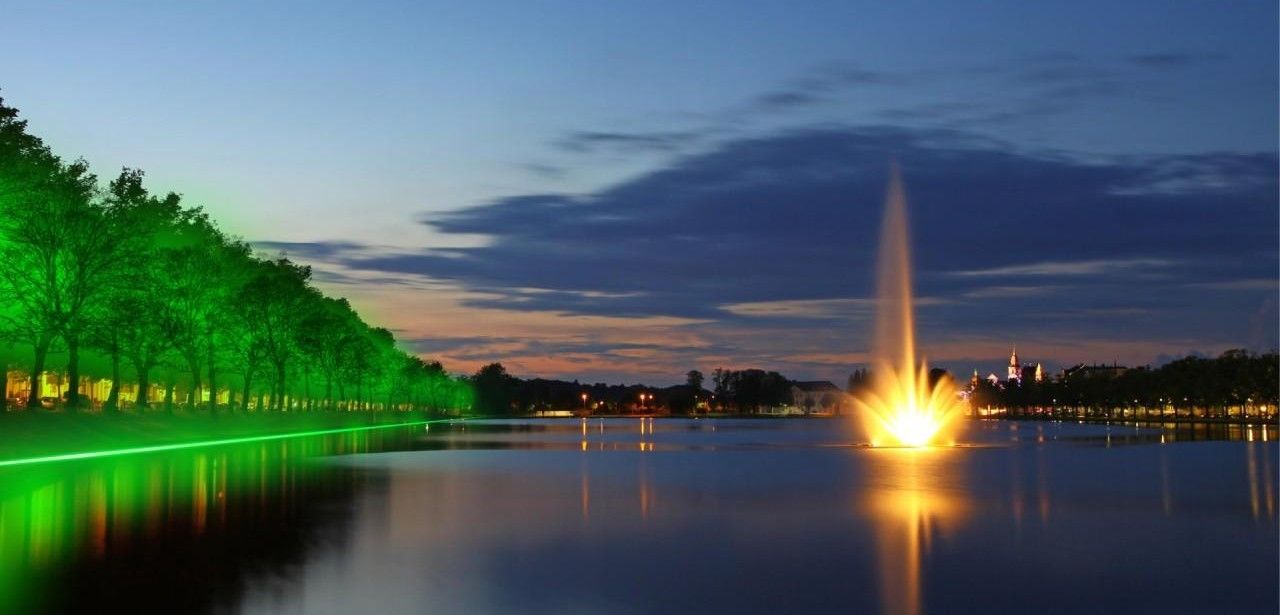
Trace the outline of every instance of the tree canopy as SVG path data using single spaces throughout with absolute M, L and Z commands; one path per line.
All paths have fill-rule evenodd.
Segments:
M 345 299 L 328 297 L 312 283 L 311 269 L 282 255 L 258 256 L 249 244 L 224 232 L 201 207 L 189 205 L 178 192 L 155 193 L 145 185 L 144 171 L 126 168 L 103 186 L 84 161 L 60 159 L 0 98 L 0 359 L 28 375 L 19 405 L 31 408 L 58 404 L 72 410 L 98 403 L 109 412 L 125 407 L 182 406 L 220 411 L 342 409 L 346 410 L 417 409 L 435 412 L 470 410 L 473 400 L 468 380 L 449 376 L 440 364 L 400 350 L 391 331 L 367 324 Z M 109 382 L 110 394 L 96 401 L 82 389 L 83 383 Z M 49 399 L 49 374 L 54 374 L 58 394 Z M 54 358 L 66 358 L 66 365 L 50 365 Z M 5 402 L 17 395 L 5 389 Z

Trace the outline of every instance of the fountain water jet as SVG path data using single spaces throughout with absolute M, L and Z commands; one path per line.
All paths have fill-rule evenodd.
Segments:
M 873 446 L 892 445 L 914 447 L 926 446 L 946 435 L 948 428 L 963 411 L 963 404 L 957 397 L 953 382 L 948 377 L 930 384 L 927 365 L 916 358 L 910 251 L 905 197 L 898 167 L 893 164 L 886 199 L 877 264 L 877 307 L 873 345 L 873 367 L 870 388 L 855 396 L 855 404 L 866 425 Z

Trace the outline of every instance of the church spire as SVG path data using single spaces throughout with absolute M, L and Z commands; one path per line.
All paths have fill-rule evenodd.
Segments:
M 1007 379 L 1010 381 L 1017 381 L 1020 383 L 1022 378 L 1021 367 L 1019 363 L 1016 351 L 1016 346 L 1012 347 L 1012 348 L 1009 366 L 1007 372 Z

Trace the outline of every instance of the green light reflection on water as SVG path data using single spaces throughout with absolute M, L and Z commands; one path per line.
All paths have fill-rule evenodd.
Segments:
M 163 535 L 199 536 L 228 524 L 247 523 L 246 517 L 268 514 L 285 515 L 301 504 L 304 492 L 296 488 L 318 470 L 314 465 L 296 462 L 318 456 L 360 453 L 383 449 L 383 444 L 416 432 L 410 429 L 441 421 L 420 421 L 390 425 L 378 425 L 52 455 L 0 462 L 0 613 L 31 613 L 56 606 L 60 597 L 56 577 L 82 558 L 108 558 L 134 544 Z

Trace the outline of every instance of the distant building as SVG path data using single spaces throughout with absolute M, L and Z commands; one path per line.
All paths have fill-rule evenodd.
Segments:
M 1125 366 L 1121 366 L 1115 363 L 1110 365 L 1100 364 L 1088 365 L 1081 363 L 1074 366 L 1070 367 L 1064 369 L 1062 375 L 1063 379 L 1078 377 L 1091 377 L 1095 376 L 1116 377 L 1122 375 L 1130 369 Z
M 792 382 L 791 390 L 793 405 L 808 414 L 838 414 L 847 412 L 851 404 L 847 394 L 834 384 L 828 381 Z
M 991 373 L 984 378 L 979 377 L 979 372 L 975 369 L 969 382 L 969 390 L 976 389 L 981 380 L 985 380 L 991 385 L 998 388 L 1003 388 L 1007 386 L 1020 386 L 1025 382 L 1042 383 L 1045 379 L 1045 373 L 1042 363 L 1024 364 L 1020 361 L 1015 347 L 1013 346 L 1006 370 L 1006 376 L 1002 379 L 995 373 Z

